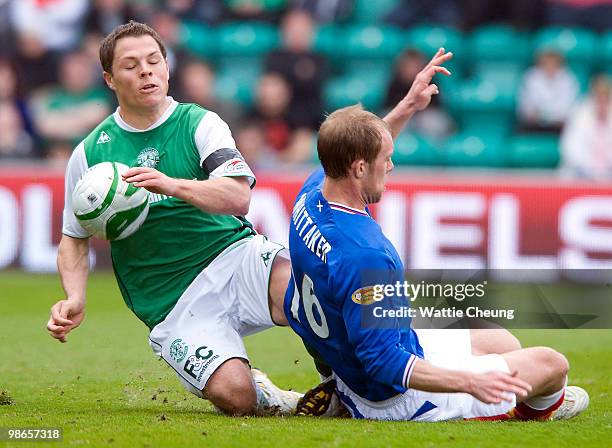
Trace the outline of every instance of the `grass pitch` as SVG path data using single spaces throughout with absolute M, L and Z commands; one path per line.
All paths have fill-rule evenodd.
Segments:
M 588 330 L 522 331 L 516 333 L 524 345 L 549 345 L 563 352 L 571 362 L 570 382 L 587 388 L 591 396 L 591 405 L 586 413 L 571 421 L 538 423 L 500 422 L 447 422 L 434 424 L 303 418 L 230 418 L 215 414 L 208 403 L 185 392 L 168 366 L 154 356 L 147 342 L 147 330 L 124 305 L 111 274 L 99 273 L 90 277 L 87 315 L 81 327 L 69 335 L 67 344 L 61 344 L 49 337 L 45 329 L 49 308 L 62 294 L 57 276 L 38 276 L 14 272 L 1 272 L 0 280 L 0 427 L 61 427 L 64 432 L 63 441 L 50 446 L 188 447 L 197 445 L 211 447 L 240 446 L 251 447 L 336 446 L 416 446 L 427 447 L 450 446 L 568 446 L 591 447 L 610 446 L 612 438 L 612 330 Z M 279 386 L 303 391 L 316 383 L 318 378 L 300 341 L 287 329 L 274 329 L 246 339 L 252 363 L 268 373 Z M 40 442 L 0 442 L 8 447 L 40 446 Z

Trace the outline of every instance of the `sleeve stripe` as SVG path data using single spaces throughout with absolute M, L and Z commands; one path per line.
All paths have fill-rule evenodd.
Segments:
M 201 160 L 201 167 L 205 170 L 210 174 L 217 168 L 222 165 L 226 162 L 233 159 L 238 158 L 244 161 L 244 159 L 238 150 L 234 148 L 220 148 L 208 155 L 205 159 Z
M 408 390 L 409 386 L 409 381 L 415 364 L 418 357 L 412 354 L 409 359 L 406 365 L 406 367 L 404 373 L 403 382 L 404 385 Z

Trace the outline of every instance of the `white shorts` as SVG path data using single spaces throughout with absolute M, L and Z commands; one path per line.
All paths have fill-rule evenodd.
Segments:
M 154 352 L 165 360 L 176 372 L 182 384 L 187 390 L 200 397 L 207 382 L 216 369 L 229 359 L 236 358 L 248 359 L 242 337 L 274 326 L 269 310 L 268 299 L 269 280 L 273 261 L 278 254 L 287 257 L 287 250 L 281 245 L 270 241 L 261 234 L 239 241 L 226 249 L 209 265 L 201 272 L 182 295 L 175 306 L 165 319 L 153 328 L 149 336 L 149 342 Z
M 516 404 L 516 399 L 496 404 L 486 404 L 465 393 L 433 393 L 409 389 L 404 393 L 380 402 L 373 402 L 358 396 L 334 374 L 340 398 L 354 417 L 383 420 L 409 420 L 429 422 L 463 418 L 490 417 L 503 414 L 511 410 Z M 493 354 L 481 356 L 471 355 L 471 340 L 469 330 L 420 330 L 416 331 L 424 351 L 424 359 L 437 366 L 450 369 L 480 373 L 495 371 L 509 372 L 509 367 L 501 355 Z

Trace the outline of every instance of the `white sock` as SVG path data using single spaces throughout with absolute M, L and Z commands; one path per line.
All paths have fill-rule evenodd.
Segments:
M 525 404 L 531 408 L 537 410 L 543 410 L 547 409 L 559 401 L 565 390 L 565 386 L 557 392 L 546 396 L 538 396 L 530 398 L 524 401 Z M 564 384 L 567 385 L 567 377 Z

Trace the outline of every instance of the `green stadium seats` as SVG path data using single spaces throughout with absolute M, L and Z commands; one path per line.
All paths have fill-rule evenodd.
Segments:
M 386 89 L 393 73 L 393 66 L 387 61 L 361 61 L 361 64 L 356 61 L 347 65 L 345 72 L 345 77 L 352 78 L 365 79 L 372 83 L 375 86 L 382 86 L 384 92 L 386 95 Z
M 195 56 L 210 59 L 214 58 L 217 54 L 217 49 L 216 34 L 214 30 L 202 24 L 194 22 L 183 22 L 180 27 L 179 38 L 180 45 Z
M 513 124 L 515 113 L 515 104 L 518 85 L 518 80 L 511 80 L 507 83 L 502 82 L 502 79 L 494 80 L 479 77 L 475 77 L 460 84 L 450 91 L 445 93 L 443 98 L 449 109 L 458 121 L 463 129 L 470 130 L 486 129 L 500 133 L 507 132 Z
M 239 76 L 251 77 L 254 75 L 260 76 L 259 75 L 262 70 L 263 62 L 262 58 L 257 56 L 253 57 L 222 57 L 218 59 L 217 68 L 218 72 L 225 73 L 230 72 L 234 75 Z
M 612 75 L 612 31 L 608 31 L 602 35 L 599 46 L 603 54 L 601 55 L 603 56 L 599 68 L 604 71 L 611 75 Z
M 279 36 L 277 28 L 271 25 L 253 22 L 244 22 L 240 23 L 232 23 L 220 26 L 217 30 L 217 41 L 219 53 L 224 56 L 250 56 L 263 55 L 273 49 L 277 48 L 279 44 Z
M 360 23 L 368 23 L 381 22 L 385 15 L 389 13 L 394 7 L 398 5 L 399 0 L 355 0 L 353 8 L 353 21 Z
M 589 90 L 593 67 L 589 66 L 574 66 L 576 67 L 569 67 L 576 78 L 580 86 L 580 92 L 585 95 Z
M 526 134 L 524 135 L 516 135 L 511 138 L 508 146 L 509 150 L 508 161 L 510 166 L 522 168 L 556 168 L 559 162 L 559 135 L 535 134 Z
M 222 99 L 237 102 L 245 106 L 249 106 L 253 103 L 258 81 L 260 76 L 260 67 L 255 64 L 243 64 L 242 68 L 238 66 L 234 67 L 228 66 L 217 73 L 215 84 L 215 92 L 218 97 Z
M 260 7 L 262 11 L 269 12 L 278 11 L 283 9 L 287 4 L 289 0 L 258 0 L 254 2 L 253 0 L 223 0 L 223 2 L 227 8 L 231 11 L 237 10 L 241 7 L 245 7 L 254 6 Z
M 535 34 L 533 47 L 536 54 L 541 51 L 551 49 L 560 52 L 566 59 L 572 68 L 583 67 L 590 67 L 594 60 L 596 48 L 598 43 L 594 32 L 584 29 L 574 28 L 549 27 L 551 28 L 544 28 Z
M 324 89 L 324 102 L 326 111 L 331 112 L 339 108 L 354 104 L 361 102 L 366 109 L 371 110 L 376 110 L 380 108 L 384 100 L 385 84 L 379 80 L 367 76 L 367 74 L 358 74 L 339 77 L 328 81 Z
M 524 70 L 512 63 L 498 62 L 500 63 L 492 63 L 476 66 L 475 77 L 492 82 L 499 86 L 518 86 L 520 83 L 524 74 Z
M 409 132 L 403 132 L 395 139 L 394 152 L 392 159 L 395 165 L 401 166 L 412 165 L 430 166 L 439 164 L 440 160 L 440 156 L 437 147 L 428 139 L 420 135 Z
M 505 166 L 506 162 L 505 151 L 505 142 L 501 133 L 487 132 L 482 130 L 479 132 L 463 132 L 449 138 L 446 143 L 442 146 L 441 151 L 443 159 L 446 165 L 453 166 L 475 166 L 500 167 Z
M 460 75 L 465 49 L 463 35 L 455 29 L 443 27 L 422 25 L 411 29 L 406 33 L 403 47 L 416 49 L 422 52 L 428 61 L 440 47 L 444 47 L 448 51 L 452 51 L 454 55 L 453 59 L 446 64 L 450 71 L 456 76 Z
M 313 45 L 313 49 L 318 52 L 332 58 L 337 56 L 338 54 L 342 54 L 344 44 L 343 40 L 344 32 L 343 27 L 334 25 L 325 25 L 318 28 L 314 37 Z
M 352 26 L 346 28 L 344 34 L 346 55 L 350 58 L 363 59 L 393 59 L 398 55 L 402 47 L 402 34 L 398 29 L 391 27 L 370 25 L 368 26 Z
M 222 75 L 217 77 L 215 85 L 215 94 L 221 99 L 235 102 L 247 106 L 253 104 L 256 85 L 256 81 L 250 80 L 240 79 L 227 75 Z
M 531 55 L 530 38 L 529 34 L 517 31 L 511 27 L 503 25 L 488 25 L 477 28 L 469 37 L 466 43 L 466 47 L 469 51 L 469 57 L 471 64 L 476 70 L 481 71 L 491 68 L 501 70 L 505 69 L 510 70 L 524 69 L 531 60 Z

